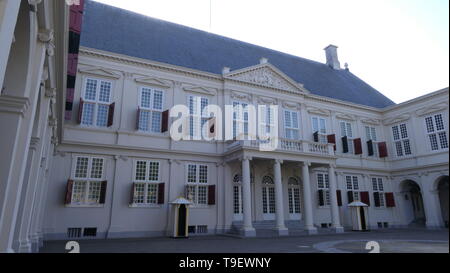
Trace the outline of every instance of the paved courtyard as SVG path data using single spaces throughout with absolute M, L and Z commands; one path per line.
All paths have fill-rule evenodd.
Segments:
M 380 253 L 449 253 L 449 237 L 448 230 L 404 229 L 388 229 L 361 233 L 357 232 L 348 232 L 341 234 L 325 234 L 310 236 L 297 236 L 266 238 L 255 238 L 243 239 L 224 235 L 216 236 L 199 236 L 186 239 L 159 238 L 92 240 L 79 240 L 81 253 L 200 253 L 305 253 L 316 252 L 367 253 L 366 244 L 370 241 L 378 242 Z M 65 246 L 68 241 L 48 241 L 40 251 L 44 253 L 66 253 Z

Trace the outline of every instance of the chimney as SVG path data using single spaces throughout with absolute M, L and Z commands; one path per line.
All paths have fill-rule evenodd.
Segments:
M 328 46 L 324 49 L 326 53 L 326 64 L 332 68 L 336 70 L 337 70 L 341 69 L 339 59 L 338 61 L 337 49 L 338 47 L 330 44 L 329 46 Z

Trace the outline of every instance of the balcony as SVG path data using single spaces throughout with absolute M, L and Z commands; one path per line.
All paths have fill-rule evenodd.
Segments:
M 334 144 L 311 142 L 313 141 L 299 140 L 295 140 L 280 138 L 278 144 L 278 146 L 275 152 L 290 152 L 306 154 L 310 154 L 328 156 L 335 156 L 334 148 Z M 225 151 L 228 152 L 234 151 L 242 149 L 247 149 L 260 150 L 260 144 L 268 143 L 266 141 L 258 140 L 235 140 L 227 142 L 226 146 Z

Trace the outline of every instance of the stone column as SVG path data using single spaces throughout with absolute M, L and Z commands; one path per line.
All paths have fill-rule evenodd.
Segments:
M 317 229 L 314 225 L 312 206 L 311 191 L 310 182 L 309 169 L 310 163 L 308 162 L 303 162 L 301 165 L 302 169 L 303 191 L 304 208 L 305 218 L 305 229 L 308 233 L 309 234 L 315 234 L 317 233 Z
M 336 233 L 340 233 L 344 232 L 344 230 L 342 226 L 341 227 L 340 219 L 338 203 L 337 196 L 337 186 L 336 181 L 335 166 L 331 164 L 329 167 L 329 175 L 328 173 L 329 179 L 330 199 L 331 205 L 332 227 L 332 228 Z
M 284 205 L 283 192 L 281 172 L 281 165 L 283 161 L 281 160 L 276 159 L 274 162 L 274 170 L 276 202 L 276 229 L 279 235 L 282 236 L 288 235 L 288 230 L 285 225 L 284 214 L 284 208 L 283 203 Z
M 250 171 L 250 162 L 251 158 L 247 157 L 242 158 L 242 177 L 243 199 L 243 212 L 244 216 L 243 235 L 246 237 L 252 237 L 256 236 L 256 232 L 252 225 L 252 217 L 251 194 L 251 187 L 250 182 L 251 184 Z

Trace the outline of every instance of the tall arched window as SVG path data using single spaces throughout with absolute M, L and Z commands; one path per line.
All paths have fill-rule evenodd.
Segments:
M 290 177 L 288 181 L 288 193 L 289 209 L 290 219 L 300 219 L 301 208 L 301 204 L 300 197 L 301 199 L 300 188 L 300 184 L 298 179 L 294 177 Z
M 274 182 L 271 176 L 264 176 L 262 179 L 262 195 L 263 215 L 265 220 L 269 220 L 274 219 L 275 211 L 276 211 L 275 204 L 275 193 Z

